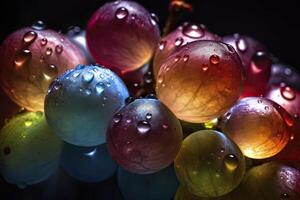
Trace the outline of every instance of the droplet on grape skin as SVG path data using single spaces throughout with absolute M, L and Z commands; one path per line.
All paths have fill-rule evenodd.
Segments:
M 40 31 L 45 29 L 46 27 L 45 23 L 43 21 L 39 20 L 38 20 L 34 22 L 31 27 L 36 30 Z
M 286 111 L 279 108 L 277 104 L 267 99 L 254 97 L 248 97 L 240 100 L 227 111 L 231 113 L 230 118 L 224 116 L 221 123 L 221 130 L 225 132 L 239 147 L 245 156 L 255 159 L 262 159 L 271 157 L 279 153 L 288 143 L 290 136 L 290 132 L 288 128 L 289 124 L 292 123 Z
M 242 63 L 236 53 L 228 53 L 228 49 L 226 44 L 214 41 L 196 41 L 185 45 L 186 48 L 181 48 L 173 53 L 162 65 L 157 76 L 156 90 L 158 98 L 173 111 L 178 118 L 185 121 L 195 123 L 204 123 L 216 118 L 225 113 L 228 108 L 237 100 L 240 94 L 243 83 L 242 76 Z M 189 62 L 187 65 L 181 57 L 185 55 L 189 55 Z M 216 87 L 216 82 L 218 82 L 218 87 Z M 177 88 L 176 90 L 171 88 Z
M 84 83 L 91 83 L 93 81 L 94 77 L 94 73 L 92 73 L 88 71 L 86 72 L 84 72 L 82 76 L 82 79 Z
M 41 46 L 46 46 L 48 42 L 49 41 L 45 38 L 42 38 L 40 42 Z
M 114 123 L 117 124 L 122 120 L 122 115 L 120 113 L 116 113 L 113 118 Z
M 97 83 L 95 87 L 96 91 L 97 96 L 98 95 L 101 95 L 105 88 L 104 89 L 104 85 L 101 81 L 100 83 Z
M 117 19 L 121 19 L 119 20 L 126 18 L 128 15 L 129 14 L 127 9 L 123 7 L 122 7 L 117 10 L 115 15 Z
M 28 61 L 32 58 L 32 54 L 30 50 L 26 49 L 24 50 L 23 50 L 16 54 L 16 56 L 14 62 L 15 63 L 17 67 L 21 67 L 28 62 L 30 62 Z
M 261 51 L 257 51 L 252 58 L 251 64 L 251 68 L 253 73 L 256 74 L 260 73 L 261 71 L 271 67 L 271 59 L 265 52 Z
M 200 37 L 204 36 L 204 32 L 201 27 L 197 26 L 199 25 L 190 24 L 192 25 L 187 25 L 183 27 L 182 33 L 187 36 L 193 38 L 202 38 Z
M 242 181 L 245 171 L 245 159 L 242 153 L 236 145 L 224 134 L 220 132 L 212 130 L 201 130 L 193 133 L 186 137 L 183 142 L 180 150 L 174 162 L 175 169 L 179 182 L 194 195 L 204 198 L 211 198 L 225 195 L 234 190 Z M 221 152 L 217 152 L 218 149 L 222 149 L 226 145 L 226 154 L 223 159 L 218 158 L 223 156 Z M 224 166 L 225 170 L 222 170 Z
M 245 39 L 243 38 L 238 38 L 236 42 L 236 45 L 239 51 L 243 52 L 247 50 L 248 46 L 248 45 Z
M 180 38 L 176 38 L 175 43 L 174 43 L 176 47 L 177 47 L 181 46 L 183 42 L 183 38 L 179 37 Z
M 53 80 L 56 76 L 57 78 L 58 72 L 57 67 L 54 65 L 50 65 L 46 67 L 43 74 L 44 74 L 45 79 L 49 80 Z
M 33 31 L 28 31 L 30 32 L 25 33 L 23 37 L 23 40 L 24 44 L 28 45 L 35 41 L 35 40 L 37 37 L 37 33 Z
M 57 54 L 61 54 L 63 51 L 63 46 L 62 45 L 58 45 L 55 47 L 55 51 Z
M 183 57 L 183 61 L 186 62 L 189 60 L 189 55 L 184 55 Z
M 161 41 L 159 44 L 159 50 L 163 50 L 165 48 L 166 42 L 167 41 Z
M 285 87 L 281 87 L 281 93 L 284 98 L 288 100 L 292 100 L 296 98 L 296 94 L 294 90 L 287 86 L 283 86 Z
M 46 50 L 46 54 L 47 56 L 51 56 L 53 51 L 53 49 L 48 47 Z
M 114 119 L 112 119 L 108 126 L 107 135 L 107 142 L 109 151 L 116 162 L 123 168 L 130 172 L 140 174 L 151 174 L 159 171 L 170 165 L 173 161 L 180 147 L 182 139 L 182 132 L 180 123 L 174 115 L 166 106 L 156 99 L 137 99 L 121 108 L 117 113 L 121 114 L 123 119 L 116 126 Z M 170 128 L 163 128 L 165 124 Z M 131 144 L 127 144 L 129 140 Z
M 46 122 L 43 114 L 30 112 L 19 114 L 10 119 L 8 123 L 4 125 L 0 132 L 0 149 L 3 149 L 4 156 L 0 156 L 0 172 L 3 177 L 8 183 L 15 184 L 24 188 L 28 185 L 35 184 L 45 180 L 55 172 L 59 164 L 59 161 L 62 144 L 61 140 L 58 139 L 50 129 Z

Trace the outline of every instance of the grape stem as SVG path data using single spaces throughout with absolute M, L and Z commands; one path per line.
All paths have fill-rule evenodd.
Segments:
M 163 30 L 163 36 L 167 35 L 169 33 L 175 28 L 176 24 L 176 23 L 181 17 L 184 12 L 192 12 L 193 10 L 192 4 L 188 3 L 184 0 L 170 0 L 169 9 L 169 15 L 167 19 L 166 23 Z

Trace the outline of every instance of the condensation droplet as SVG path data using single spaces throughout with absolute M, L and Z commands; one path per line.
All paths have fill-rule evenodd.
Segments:
M 204 32 L 201 27 L 191 24 L 193 25 L 187 24 L 189 25 L 185 25 L 183 28 L 182 33 L 187 36 L 193 38 L 199 38 L 203 37 L 204 33 Z
M 166 41 L 161 41 L 159 44 L 159 50 L 163 50 L 164 49 L 166 45 Z
M 280 200 L 285 200 L 289 199 L 289 195 L 286 193 L 284 193 L 280 195 Z
M 116 125 L 117 124 L 122 120 L 122 114 L 118 113 L 116 113 L 113 117 L 113 121 Z
M 44 22 L 40 20 L 36 21 L 32 24 L 32 26 L 31 27 L 36 30 L 44 30 L 46 26 Z
M 14 62 L 18 68 L 19 67 L 20 67 L 26 63 L 32 58 L 32 54 L 30 50 L 26 49 L 24 50 L 23 50 L 17 53 L 15 58 Z
M 147 113 L 146 115 L 146 119 L 149 120 L 152 118 L 152 114 L 151 113 Z
M 150 16 L 150 20 L 152 24 L 152 25 L 156 25 L 159 21 L 159 19 L 157 15 L 153 13 L 151 13 Z
M 92 82 L 94 78 L 94 74 L 90 72 L 85 72 L 84 74 L 83 72 L 82 78 L 83 82 L 87 83 L 91 83 Z
M 240 38 L 237 39 L 236 44 L 237 47 L 239 51 L 244 52 L 246 51 L 248 47 L 247 48 L 247 43 L 245 39 L 240 37 Z
M 61 54 L 63 51 L 63 46 L 62 45 L 58 45 L 55 47 L 55 51 L 57 54 Z
M 176 37 L 175 43 L 174 43 L 176 47 L 178 47 L 182 45 L 184 41 L 182 37 L 178 37 L 177 39 Z
M 30 120 L 26 120 L 24 123 L 24 124 L 26 127 L 30 127 L 32 125 L 32 121 Z
M 208 69 L 208 65 L 204 64 L 202 66 L 202 70 L 205 71 L 209 70 Z
M 189 55 L 184 55 L 183 57 L 183 61 L 186 62 L 189 60 Z
M 37 37 L 37 33 L 33 31 L 28 31 L 30 32 L 25 33 L 23 37 L 23 42 L 27 45 L 32 44 L 30 43 L 34 42 Z
M 51 64 L 51 65 L 46 66 L 44 70 L 43 74 L 46 80 L 51 80 L 57 76 L 58 74 L 58 70 L 56 66 Z
M 101 83 L 97 83 L 95 86 L 96 94 L 100 95 L 101 93 L 102 95 L 102 91 L 103 92 L 105 88 L 104 89 L 104 84 L 100 82 Z
M 214 54 L 215 55 L 211 55 L 209 59 L 211 64 L 216 65 L 218 65 L 220 61 L 220 60 L 219 56 Z
M 147 121 L 140 121 L 137 125 L 137 129 L 138 133 L 142 134 L 143 135 L 147 134 L 151 129 L 151 126 L 149 122 Z
M 41 47 L 42 46 L 46 46 L 48 42 L 49 41 L 45 38 L 42 38 L 40 42 Z
M 125 19 L 128 15 L 129 14 L 127 9 L 123 7 L 119 8 L 118 8 L 115 14 L 116 18 L 122 20 L 120 19 Z
M 174 60 L 176 62 L 178 62 L 181 58 L 181 56 L 177 55 L 176 56 Z
M 283 86 L 285 87 L 281 87 L 280 91 L 282 96 L 287 100 L 292 100 L 296 98 L 296 94 L 294 90 L 291 88 L 287 86 Z
M 51 47 L 50 49 L 49 46 L 46 50 L 46 54 L 47 56 L 51 56 L 53 51 Z
M 225 156 L 223 162 L 224 160 L 224 163 L 227 169 L 231 171 L 233 171 L 239 166 L 239 162 L 238 158 L 234 155 L 233 154 L 229 154 Z

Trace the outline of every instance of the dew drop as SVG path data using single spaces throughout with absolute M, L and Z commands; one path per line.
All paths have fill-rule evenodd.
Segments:
M 26 63 L 32 58 L 32 54 L 30 50 L 26 49 L 24 50 L 23 50 L 17 53 L 15 58 L 14 62 L 18 68 L 19 67 L 20 67 Z
M 183 57 L 183 61 L 186 62 L 189 60 L 189 55 L 184 55 Z
M 261 101 L 260 99 L 256 101 L 260 104 L 262 103 L 262 100 Z
M 156 25 L 159 21 L 159 19 L 157 15 L 153 13 L 151 13 L 150 16 L 150 20 L 152 24 L 152 25 Z
M 231 171 L 234 171 L 239 165 L 239 161 L 236 156 L 232 154 L 229 154 L 225 156 L 223 162 L 224 160 L 224 163 L 227 169 Z
M 11 151 L 10 147 L 4 147 L 3 149 L 3 153 L 4 155 L 8 155 L 12 152 Z
M 146 115 L 146 119 L 149 120 L 152 118 L 152 114 L 151 113 L 147 113 Z
M 129 104 L 133 102 L 135 99 L 136 98 L 130 96 L 125 99 L 125 104 Z
M 280 91 L 282 96 L 286 99 L 288 100 L 292 100 L 296 98 L 296 94 L 294 90 L 291 88 L 287 86 L 283 86 L 285 87 L 281 87 Z
M 23 37 L 23 42 L 27 45 L 32 44 L 30 43 L 34 42 L 37 37 L 37 33 L 33 31 L 28 31 L 30 32 L 25 33 Z
M 150 99 L 157 99 L 156 95 L 154 94 L 149 94 L 145 96 L 145 98 Z
M 229 44 L 226 44 L 229 51 L 229 52 L 234 53 L 236 52 L 233 46 Z
M 222 147 L 220 150 L 220 153 L 224 153 L 225 151 L 224 147 L 223 149 Z
M 61 45 L 57 45 L 55 48 L 55 50 L 57 54 L 61 54 L 63 51 L 63 46 Z
M 204 64 L 202 66 L 202 70 L 205 71 L 209 70 L 208 69 L 208 65 Z
M 286 200 L 289 199 L 289 195 L 286 193 L 284 193 L 280 195 L 280 199 L 282 200 Z
M 85 92 L 86 95 L 91 95 L 92 91 L 90 89 L 86 89 Z
M 192 25 L 188 24 L 189 25 L 184 26 L 182 32 L 185 35 L 192 38 L 199 38 L 203 37 L 204 33 L 202 29 L 200 29 L 202 28 L 196 25 Z
M 181 58 L 181 56 L 177 55 L 176 56 L 174 60 L 176 62 L 178 62 Z
M 60 82 L 58 82 L 56 83 L 55 84 L 53 88 L 55 88 L 53 89 L 57 91 L 61 89 L 62 85 Z
M 95 86 L 96 94 L 100 95 L 100 93 L 101 95 L 104 90 L 104 85 L 101 81 L 99 84 L 98 82 Z
M 163 127 L 165 129 L 169 128 L 168 127 L 168 125 L 167 124 L 163 124 L 162 128 Z
M 44 30 L 46 27 L 45 23 L 43 21 L 39 20 L 37 21 L 35 21 L 32 25 L 31 27 L 36 30 Z
M 47 45 L 48 41 L 46 38 L 42 38 L 40 42 L 40 45 L 43 46 Z
M 147 134 L 151 129 L 151 126 L 149 122 L 145 121 L 140 121 L 137 125 L 137 129 L 138 133 L 142 134 L 143 135 Z
M 247 43 L 245 39 L 240 37 L 240 39 L 239 37 L 236 41 L 236 45 L 239 51 L 244 52 L 246 51 L 248 47 L 247 48 Z
M 54 78 L 58 75 L 58 70 L 56 66 L 51 64 L 52 65 L 48 65 L 44 70 L 43 74 L 46 80 L 50 80 Z
M 24 123 L 24 124 L 26 127 L 30 127 L 32 125 L 32 121 L 30 120 L 26 120 Z
M 125 19 L 128 15 L 129 14 L 127 9 L 123 7 L 119 8 L 118 8 L 115 14 L 116 18 L 122 20 L 120 19 Z
M 251 62 L 251 68 L 253 72 L 254 73 L 258 73 L 265 69 L 267 69 L 271 67 L 272 60 L 271 59 L 265 52 L 261 51 L 257 51 L 253 56 Z
M 46 50 L 46 55 L 48 56 L 52 55 L 53 50 L 51 49 L 53 48 L 48 47 Z
M 122 120 L 122 114 L 120 113 L 116 113 L 113 117 L 113 121 L 116 125 L 117 124 Z
M 265 109 L 267 111 L 270 109 L 269 106 L 265 106 L 264 110 Z
M 90 72 L 87 72 L 83 73 L 82 77 L 82 81 L 86 83 L 91 83 L 92 82 L 94 78 L 94 74 Z
M 165 47 L 167 42 L 165 41 L 161 41 L 159 44 L 159 50 L 163 50 Z
M 174 43 L 176 47 L 178 47 L 182 45 L 184 40 L 183 39 L 182 37 L 178 37 L 177 39 L 176 37 L 175 43 Z
M 209 59 L 211 64 L 216 65 L 218 65 L 220 61 L 220 60 L 219 56 L 214 54 L 215 55 L 211 55 Z

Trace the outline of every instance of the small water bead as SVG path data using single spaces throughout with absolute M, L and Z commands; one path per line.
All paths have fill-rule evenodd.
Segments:
M 57 76 L 58 75 L 58 71 L 56 66 L 51 64 L 52 65 L 47 65 L 49 66 L 45 67 L 43 74 L 45 78 L 45 79 L 50 80 Z
M 56 83 L 55 84 L 53 87 L 55 91 L 56 90 L 57 91 L 61 89 L 62 85 L 60 82 L 58 82 Z
M 284 193 L 280 195 L 280 200 L 285 200 L 289 199 L 289 195 L 286 193 Z
M 129 13 L 127 9 L 123 7 L 119 8 L 118 8 L 115 14 L 116 18 L 122 20 L 120 19 L 125 19 L 128 15 Z
M 152 114 L 151 113 L 147 113 L 146 115 L 146 119 L 149 120 L 152 118 Z
M 44 30 L 46 27 L 45 23 L 43 21 L 39 20 L 37 21 L 35 21 L 32 25 L 31 27 L 36 30 Z
M 91 72 L 85 72 L 84 74 L 83 72 L 82 79 L 85 83 L 91 83 L 92 82 L 94 78 L 94 74 Z
M 240 37 L 239 37 L 236 42 L 236 45 L 239 51 L 244 52 L 246 51 L 248 47 L 247 44 L 246 40 L 244 38 Z
M 283 86 L 280 91 L 282 96 L 286 99 L 288 100 L 292 100 L 296 98 L 296 94 L 294 90 L 291 88 L 287 86 Z
M 99 84 L 98 82 L 95 86 L 96 93 L 99 95 L 103 93 L 101 92 L 103 92 L 105 88 L 104 89 L 104 85 L 101 81 Z
M 30 32 L 25 33 L 23 37 L 23 42 L 27 45 L 32 44 L 30 43 L 34 42 L 37 37 L 37 33 L 33 31 L 28 31 Z
M 184 55 L 183 57 L 183 61 L 186 62 L 189 60 L 189 55 Z
M 223 162 L 224 160 L 224 163 L 227 169 L 231 171 L 233 171 L 239 166 L 239 162 L 238 158 L 234 155 L 233 154 L 229 154 L 225 156 Z
M 208 69 L 208 65 L 207 64 L 203 64 L 202 66 L 202 70 L 205 71 L 209 70 Z
M 148 133 L 151 129 L 151 124 L 147 121 L 140 121 L 137 125 L 137 130 L 140 134 L 144 135 Z
M 163 50 L 165 47 L 167 42 L 165 41 L 161 41 L 159 44 L 159 50 Z
M 63 51 L 63 46 L 61 45 L 57 45 L 55 48 L 55 50 L 57 54 L 61 54 Z
M 262 70 L 267 69 L 271 66 L 272 61 L 271 59 L 265 52 L 261 51 L 257 51 L 252 58 L 251 67 L 252 65 L 252 70 L 254 73 L 258 73 Z
M 157 15 L 153 13 L 151 13 L 150 16 L 150 20 L 153 25 L 156 25 L 159 21 L 159 19 Z
M 42 46 L 46 46 L 48 42 L 49 41 L 45 38 L 42 38 L 40 42 L 41 47 Z
M 23 50 L 18 53 L 17 54 L 15 58 L 14 62 L 18 68 L 19 67 L 20 67 L 26 63 L 32 58 L 32 54 L 30 50 L 26 49 L 24 50 Z
M 116 113 L 113 117 L 113 121 L 115 124 L 119 123 L 122 119 L 122 115 L 120 113 Z
M 181 58 L 181 56 L 177 55 L 174 60 L 174 62 L 178 62 Z
M 187 36 L 193 38 L 199 38 L 203 37 L 204 33 L 202 29 L 200 29 L 202 28 L 196 25 L 187 25 L 183 27 L 182 33 Z
M 215 55 L 210 56 L 209 61 L 210 59 L 210 63 L 214 65 L 218 65 L 220 61 L 220 60 L 219 56 L 214 54 Z
M 145 96 L 145 98 L 150 99 L 157 99 L 156 95 L 154 94 L 149 94 Z
M 85 91 L 86 95 L 91 95 L 92 91 L 90 89 L 86 89 Z
M 30 120 L 26 120 L 24 123 L 24 124 L 26 127 L 30 127 L 31 126 L 33 122 Z
M 46 54 L 47 56 L 51 56 L 53 51 L 52 48 L 48 47 L 46 50 Z
M 165 129 L 169 128 L 168 127 L 168 125 L 167 124 L 163 124 L 162 128 L 163 127 Z
M 175 43 L 174 43 L 176 47 L 178 47 L 182 45 L 184 41 L 182 37 L 178 37 L 177 39 L 176 37 Z
M 125 99 L 125 103 L 126 105 L 133 102 L 135 99 L 134 97 L 130 96 Z
M 11 153 L 11 149 L 9 147 L 5 147 L 3 150 L 3 154 L 5 155 L 9 155 Z

